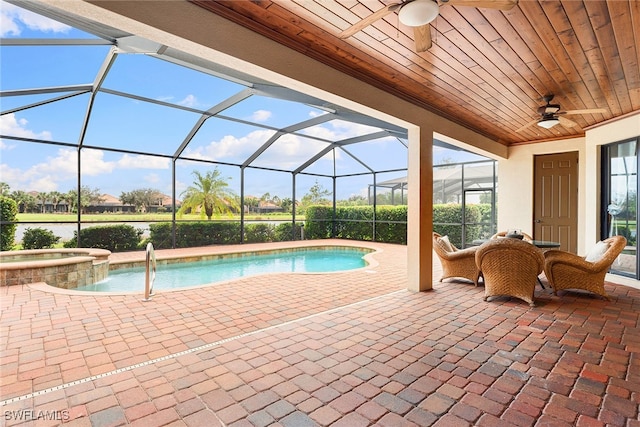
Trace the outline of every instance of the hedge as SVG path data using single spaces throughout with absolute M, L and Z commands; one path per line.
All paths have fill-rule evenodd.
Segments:
M 176 247 L 180 248 L 213 245 L 240 244 L 240 222 L 225 222 L 195 221 L 176 223 Z M 288 222 L 276 225 L 268 222 L 262 223 L 250 223 L 244 225 L 244 241 L 248 243 L 260 243 L 278 241 L 287 241 L 294 240 L 294 233 L 292 229 L 292 223 Z M 150 237 L 144 244 L 151 242 L 157 249 L 172 248 L 172 223 L 171 222 L 150 224 Z M 295 229 L 295 239 L 301 239 L 301 223 L 297 223 Z
M 433 231 L 443 235 L 447 235 L 452 243 L 458 247 L 463 247 L 462 240 L 462 210 L 460 204 L 437 204 L 433 206 Z M 466 231 L 465 237 L 467 242 L 470 242 L 481 237 L 483 226 L 474 224 L 482 222 L 482 210 L 479 205 L 467 204 L 465 213 Z
M 6 222 L 15 222 L 18 214 L 18 208 L 17 204 L 13 199 L 4 196 L 0 196 L 0 221 L 4 222 L 0 228 L 0 251 L 8 251 L 12 249 L 14 245 L 15 238 L 16 224 L 3 224 Z
M 373 206 L 337 207 L 334 218 L 333 208 L 328 206 L 312 206 L 307 209 L 305 227 L 305 237 L 311 239 L 324 239 L 333 237 L 345 239 L 364 240 L 373 240 Z M 407 206 L 377 206 L 376 211 L 375 240 L 381 242 L 407 244 Z M 462 210 L 460 204 L 438 204 L 433 206 L 433 230 L 441 234 L 448 235 L 455 246 L 462 247 Z M 482 231 L 484 226 L 479 223 L 490 222 L 490 204 L 468 204 L 465 212 L 466 232 L 465 236 L 467 243 L 482 237 Z
M 314 239 L 338 238 L 369 241 L 373 240 L 373 222 L 374 216 L 373 206 L 353 206 L 337 207 L 334 220 L 332 207 L 326 206 L 311 206 L 306 210 L 305 238 Z M 378 206 L 376 212 L 376 240 L 383 242 L 406 244 L 407 224 L 407 206 Z
M 194 222 L 180 222 L 176 223 L 176 248 L 181 248 L 212 245 L 217 244 L 223 245 L 240 243 L 240 223 L 234 222 L 192 221 Z M 172 248 L 172 223 L 167 222 L 165 223 L 156 223 L 150 225 L 150 236 L 149 241 L 153 244 L 156 249 Z
M 133 226 L 125 224 L 118 225 L 110 225 L 89 227 L 80 230 L 80 241 L 81 247 L 106 249 L 112 252 L 122 252 L 140 249 L 141 244 L 140 240 L 144 230 L 134 228 Z M 73 248 L 77 247 L 77 230 L 72 239 L 64 243 L 64 248 Z
M 304 239 L 321 239 L 334 238 L 368 241 L 373 240 L 373 226 L 374 212 L 372 206 L 351 206 L 337 207 L 334 215 L 333 208 L 328 206 L 310 206 L 306 212 L 306 220 L 304 224 Z M 157 249 L 172 248 L 173 241 L 172 236 L 173 226 L 172 222 L 150 223 L 150 237 L 143 242 L 139 241 L 143 231 L 126 224 L 91 227 L 81 230 L 81 245 L 85 247 L 102 248 L 117 252 L 141 249 L 150 241 Z M 176 248 L 216 245 L 240 244 L 240 222 L 190 221 L 176 223 Z M 376 211 L 375 240 L 381 242 L 407 244 L 407 206 L 377 206 Z M 297 222 L 294 228 L 290 221 L 276 225 L 268 222 L 244 224 L 244 242 L 251 243 L 297 240 L 301 239 L 302 224 Z M 454 245 L 462 248 L 462 213 L 460 204 L 441 204 L 433 206 L 434 231 L 448 236 Z M 466 205 L 466 242 L 482 237 L 483 217 L 488 212 L 485 205 Z M 65 247 L 76 247 L 76 235 L 73 239 L 65 243 Z M 3 243 L 6 230 L 3 226 Z

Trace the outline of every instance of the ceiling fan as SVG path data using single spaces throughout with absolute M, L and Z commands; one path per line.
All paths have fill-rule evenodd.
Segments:
M 438 17 L 440 5 L 464 6 L 505 10 L 509 10 L 518 4 L 518 0 L 405 0 L 398 3 L 394 3 L 382 8 L 348 28 L 339 34 L 339 38 L 346 39 L 366 27 L 389 14 L 397 11 L 399 20 L 403 24 L 414 28 L 414 39 L 416 46 L 416 52 L 423 52 L 429 49 L 432 44 L 429 24 Z
M 540 106 L 536 112 L 541 116 L 533 120 L 515 131 L 518 132 L 522 131 L 536 124 L 542 128 L 549 129 L 558 124 L 567 127 L 573 127 L 577 126 L 577 123 L 562 116 L 567 115 L 589 114 L 598 113 L 604 113 L 608 110 L 600 108 L 592 109 L 572 110 L 560 111 L 562 107 L 558 104 L 550 104 L 554 97 L 553 93 L 543 96 L 543 99 L 546 103 L 546 105 Z

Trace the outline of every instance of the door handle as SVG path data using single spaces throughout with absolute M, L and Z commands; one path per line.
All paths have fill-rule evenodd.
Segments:
M 542 223 L 542 220 L 538 219 L 534 220 L 535 223 Z

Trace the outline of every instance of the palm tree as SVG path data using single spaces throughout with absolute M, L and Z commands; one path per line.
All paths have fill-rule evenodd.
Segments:
M 59 204 L 64 198 L 64 194 L 61 193 L 57 191 L 53 191 L 49 193 L 49 196 L 53 205 L 53 212 L 57 214 L 57 208 Z
M 228 188 L 228 182 L 224 179 L 220 178 L 220 172 L 216 167 L 213 171 L 209 171 L 204 175 L 197 171 L 193 171 L 193 174 L 196 178 L 192 186 L 190 186 L 181 194 L 183 201 L 177 215 L 181 215 L 189 211 L 195 211 L 199 209 L 201 217 L 206 216 L 210 221 L 214 213 L 218 215 L 225 213 L 230 214 L 239 208 L 236 196 L 232 190 Z

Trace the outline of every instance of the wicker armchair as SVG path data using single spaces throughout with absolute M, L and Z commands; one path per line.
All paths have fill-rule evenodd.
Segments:
M 507 233 L 507 231 L 502 231 L 496 233 L 489 238 L 491 239 L 495 239 L 502 238 L 506 237 Z M 532 242 L 533 238 L 528 234 L 524 232 L 519 233 L 523 235 L 523 239 L 521 239 L 525 241 Z
M 541 250 L 530 243 L 517 239 L 506 238 L 490 240 L 479 247 L 475 256 L 476 263 L 484 278 L 485 294 L 484 300 L 487 301 L 490 297 L 503 295 L 515 297 L 528 302 L 530 306 L 534 306 L 534 290 L 537 283 L 538 275 L 543 271 L 544 257 Z
M 479 271 L 476 266 L 475 261 L 475 254 L 478 247 L 472 247 L 464 249 L 458 249 L 444 237 L 433 231 L 433 248 L 441 262 L 443 273 L 440 281 L 449 278 L 459 277 L 472 281 L 477 287 L 479 276 Z
M 587 261 L 588 256 L 582 257 L 575 254 L 559 250 L 548 250 L 545 254 L 545 264 L 544 268 L 545 274 L 556 295 L 558 290 L 573 289 L 580 289 L 589 291 L 599 295 L 608 300 L 609 298 L 604 288 L 604 279 L 607 272 L 615 260 L 622 251 L 626 245 L 626 238 L 622 236 L 613 236 L 601 242 L 608 246 L 602 255 L 594 262 Z

